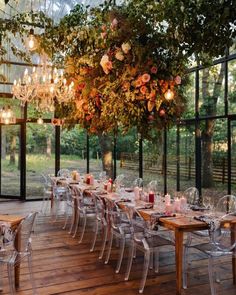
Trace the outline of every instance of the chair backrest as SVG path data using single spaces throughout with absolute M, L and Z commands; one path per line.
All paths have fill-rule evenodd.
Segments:
M 106 208 L 104 200 L 98 195 L 97 194 L 93 194 L 93 199 L 96 215 L 97 220 L 101 221 L 105 221 L 106 213 Z
M 60 169 L 57 174 L 57 176 L 66 177 L 64 178 L 69 178 L 71 175 L 70 171 L 67 169 Z
M 143 187 L 143 179 L 141 178 L 136 178 L 133 183 L 133 186 L 136 187 Z
M 229 213 L 235 213 L 236 211 L 236 196 L 232 195 L 226 195 L 222 197 L 221 197 L 217 203 L 216 206 L 216 212 L 220 212 L 224 214 Z
M 158 181 L 156 180 L 152 180 L 152 181 L 148 183 L 147 187 L 149 191 L 157 192 L 158 188 Z
M 25 219 L 21 221 L 21 222 L 17 228 L 15 235 L 14 242 L 14 247 L 16 251 L 21 252 L 27 252 L 30 242 L 30 238 L 35 220 L 37 213 L 38 212 L 34 212 L 27 215 Z
M 211 219 L 209 223 L 209 231 L 210 243 L 214 246 L 211 251 L 218 251 L 224 253 L 230 252 L 234 250 L 236 248 L 236 228 L 232 226 L 232 228 L 228 226 L 228 222 L 225 223 L 224 221 L 231 220 L 232 216 L 232 213 L 229 214 L 225 214 L 220 216 L 220 218 L 218 214 L 215 215 L 215 218 Z M 234 233 L 231 233 L 231 229 L 235 231 Z M 234 241 L 232 238 L 234 235 Z
M 114 182 L 117 186 L 122 186 L 125 178 L 125 175 L 123 174 L 121 174 L 117 176 Z
M 191 205 L 199 205 L 199 192 L 197 188 L 195 187 L 191 187 L 187 189 L 186 189 L 183 194 L 186 199 L 187 199 L 187 203 Z

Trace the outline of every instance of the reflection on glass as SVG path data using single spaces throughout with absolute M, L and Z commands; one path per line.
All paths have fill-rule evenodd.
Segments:
M 228 62 L 228 99 L 229 113 L 231 114 L 235 114 L 236 112 L 236 62 L 235 60 L 231 60 L 233 61 Z
M 190 76 L 188 77 L 189 81 L 185 87 L 184 85 L 184 95 L 186 98 L 186 102 L 185 111 L 182 116 L 184 118 L 193 118 L 195 113 L 195 72 L 192 73 L 188 75 Z

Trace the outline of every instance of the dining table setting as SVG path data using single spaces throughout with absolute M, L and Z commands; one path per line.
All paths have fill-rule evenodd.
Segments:
M 152 221 L 156 225 L 154 227 L 157 231 L 159 226 L 163 227 L 172 232 L 174 237 L 175 256 L 176 268 L 176 294 L 181 295 L 183 276 L 183 263 L 184 235 L 192 232 L 208 230 L 210 226 L 209 220 L 214 216 L 211 208 L 198 204 L 189 204 L 185 196 L 178 193 L 178 196 L 173 198 L 168 194 L 162 195 L 157 191 L 155 182 L 150 184 L 148 188 L 144 189 L 143 186 L 136 182 L 132 187 L 125 187 L 121 181 L 113 181 L 101 175 L 97 180 L 92 174 L 86 174 L 81 177 L 77 171 L 73 171 L 69 178 L 61 177 L 52 177 L 52 182 L 58 186 L 67 186 L 71 188 L 75 188 L 83 193 L 82 194 L 92 198 L 94 194 L 117 204 L 122 211 L 132 207 L 146 222 Z M 231 228 L 231 238 L 232 242 L 236 240 L 236 214 L 222 219 L 223 225 Z M 232 259 L 233 279 L 235 285 L 236 283 L 236 254 Z M 74 197 L 74 211 L 77 207 L 75 198 Z M 79 212 L 74 212 L 75 216 Z

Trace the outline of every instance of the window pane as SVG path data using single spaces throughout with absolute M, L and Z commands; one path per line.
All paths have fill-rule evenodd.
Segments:
M 61 134 L 61 150 L 60 167 L 63 168 L 71 170 L 71 171 L 76 170 L 82 175 L 86 173 L 86 131 L 83 129 L 78 126 L 80 125 L 76 125 L 73 129 L 68 130 L 66 129 L 62 129 Z
M 228 63 L 228 93 L 229 109 L 229 113 L 232 114 L 236 114 L 236 60 L 233 60 Z
M 219 119 L 217 120 L 207 120 L 201 123 L 202 135 L 202 183 L 202 195 L 211 195 L 217 198 L 218 197 L 227 194 L 227 120 Z
M 180 126 L 180 155 L 179 159 L 180 173 L 180 190 L 183 191 L 190 187 L 195 186 L 195 125 L 189 125 L 185 126 Z
M 189 82 L 184 88 L 184 94 L 187 100 L 186 105 L 186 109 L 182 117 L 185 118 L 193 118 L 195 114 L 195 72 L 194 72 L 190 74 L 189 75 Z
M 29 123 L 27 124 L 26 155 L 26 195 L 28 199 L 42 198 L 43 194 L 43 185 L 41 181 L 41 174 L 55 174 L 55 134 L 54 127 L 50 124 L 43 124 Z
M 123 135 L 119 133 L 117 140 L 117 175 L 122 174 L 126 175 L 125 176 L 125 185 L 127 186 L 131 186 L 134 180 L 139 177 L 139 153 L 138 136 L 135 128 L 132 128 L 127 134 Z
M 3 195 L 20 196 L 20 167 L 21 169 L 20 160 L 20 125 L 2 125 L 1 152 L 1 194 Z
M 155 135 L 153 135 L 153 139 L 152 141 L 146 140 L 143 141 L 143 176 L 145 185 L 149 183 L 149 182 L 153 180 L 157 180 L 158 182 L 158 190 L 163 193 L 163 138 L 163 133 L 161 132 L 155 132 Z
M 200 116 L 210 116 L 221 115 L 225 113 L 224 90 L 225 67 L 223 63 L 218 65 L 217 65 L 201 70 L 199 75 L 200 83 L 199 82 L 200 87 L 199 108 Z

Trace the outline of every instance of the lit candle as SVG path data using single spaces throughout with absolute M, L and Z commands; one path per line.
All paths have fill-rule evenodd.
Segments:
M 167 204 L 165 208 L 166 214 L 171 214 L 173 211 L 173 207 L 170 203 L 168 204 Z
M 112 183 L 109 181 L 107 185 L 107 190 L 109 193 L 112 192 Z
M 90 175 L 88 175 L 86 179 L 86 184 L 90 185 Z
M 94 176 L 92 175 L 90 175 L 90 184 L 93 185 L 94 183 Z

